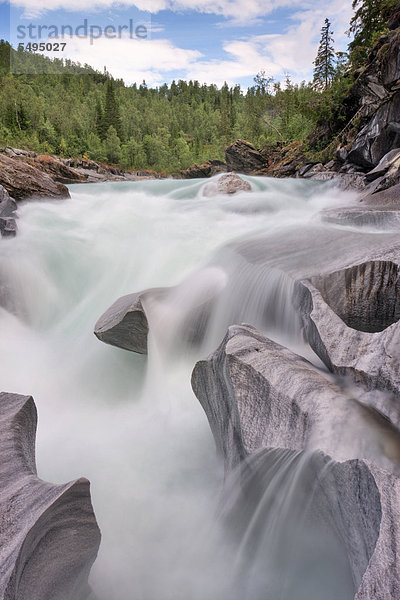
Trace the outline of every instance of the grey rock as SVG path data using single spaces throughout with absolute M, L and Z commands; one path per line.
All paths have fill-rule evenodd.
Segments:
M 9 195 L 7 191 L 4 187 L 0 185 L 0 232 L 3 237 L 15 237 L 17 231 L 16 216 L 17 205 L 13 199 Z
M 393 166 L 397 169 L 400 165 L 400 149 L 396 148 L 387 153 L 380 161 L 378 165 L 373 169 L 366 174 L 367 181 L 372 181 L 385 173 Z
M 0 231 L 2 236 L 5 237 L 15 237 L 17 233 L 17 224 L 15 219 L 10 217 L 0 217 Z
M 345 162 L 347 158 L 348 154 L 348 149 L 344 147 L 339 147 L 337 150 L 335 155 L 337 160 L 341 162 Z
M 197 346 L 202 343 L 216 302 L 226 282 L 225 275 L 219 269 L 210 267 L 203 269 L 190 275 L 179 285 L 168 288 L 155 288 L 134 294 L 130 294 L 119 299 L 102 315 L 96 324 L 94 334 L 102 341 L 117 347 L 142 354 L 147 354 L 148 342 L 149 322 L 156 328 L 162 339 L 161 343 L 168 344 L 174 347 L 175 352 L 181 347 L 186 351 L 188 347 Z
M 100 535 L 90 500 L 89 483 L 85 478 L 63 485 L 55 485 L 42 481 L 37 476 L 35 462 L 35 440 L 37 417 L 35 405 L 32 397 L 6 393 L 0 393 L 0 431 L 1 467 L 0 517 L 2 525 L 0 529 L 0 597 L 6 600 L 86 600 L 90 595 L 88 580 L 90 569 L 96 557 L 100 541 Z
M 359 191 L 362 190 L 365 184 L 365 179 L 364 175 L 356 172 L 352 173 L 351 172 L 343 173 L 332 171 L 319 171 L 310 176 L 309 176 L 307 172 L 305 176 L 313 180 L 320 181 L 332 181 L 335 185 L 337 187 L 343 190 L 355 190 Z
M 305 333 L 310 345 L 331 371 L 344 375 L 349 375 L 356 383 L 364 385 L 368 389 L 388 390 L 396 393 L 400 393 L 400 292 L 399 262 L 394 256 L 391 260 L 366 262 L 322 276 L 318 276 L 302 282 L 298 288 L 299 307 L 303 317 Z
M 325 168 L 323 164 L 321 163 L 317 163 L 309 169 L 306 172 L 303 176 L 303 177 L 307 178 L 311 178 L 318 173 L 324 172 L 325 170 Z
M 307 163 L 299 168 L 297 172 L 297 176 L 300 177 L 304 177 L 307 172 L 308 171 L 313 167 L 315 163 Z
M 224 458 L 227 472 L 241 464 L 248 481 L 247 460 L 254 471 L 254 461 L 259 494 L 266 497 L 258 467 L 265 469 L 265 459 L 270 453 L 268 449 L 312 452 L 310 461 L 329 461 L 315 454 L 320 448 L 337 462 L 329 462 L 328 477 L 333 480 L 323 485 L 324 500 L 316 498 L 317 510 L 312 513 L 317 518 L 325 503 L 346 547 L 357 591 L 356 600 L 371 600 L 375 598 L 398 598 L 400 591 L 400 569 L 396 558 L 400 537 L 398 525 L 400 513 L 400 481 L 398 477 L 400 456 L 399 430 L 372 408 L 364 406 L 326 378 L 307 361 L 265 337 L 249 326 L 232 326 L 216 352 L 196 364 L 192 377 L 192 386 L 206 413 L 218 448 Z M 248 483 L 244 480 L 241 493 L 250 499 Z M 253 523 L 261 511 L 255 512 L 250 510 L 249 515 Z M 309 477 L 315 487 L 319 475 Z
M 203 190 L 203 194 L 207 196 L 212 196 L 220 194 L 224 194 L 229 195 L 239 192 L 247 191 L 251 191 L 251 184 L 243 179 L 235 173 L 226 173 L 219 177 L 217 181 L 208 183 Z
M 7 191 L 4 187 L 0 185 L 0 217 L 9 217 L 13 215 L 17 209 L 17 205 L 15 201 L 11 198 Z
M 64 185 L 56 182 L 46 173 L 39 169 L 28 164 L 20 158 L 14 158 L 1 154 L 0 157 L 0 183 L 9 193 L 14 199 L 18 201 L 30 198 L 36 198 L 40 197 L 51 198 L 65 198 L 69 197 L 69 191 Z
M 370 469 L 365 462 L 358 460 L 337 462 L 321 452 L 297 451 L 279 448 L 261 450 L 249 456 L 229 478 L 225 487 L 223 517 L 240 549 L 241 566 L 230 596 L 235 600 L 243 598 L 265 598 L 267 589 L 269 598 L 281 597 L 284 587 L 284 598 L 335 600 L 354 597 L 376 549 L 382 520 L 382 508 L 379 490 Z
M 394 229 L 400 229 L 400 209 L 384 207 L 374 206 L 365 206 L 361 207 L 349 207 L 326 209 L 320 213 L 320 218 L 326 222 L 355 227 L 370 227 L 383 230 Z
M 364 168 L 370 169 L 376 166 L 385 155 L 392 150 L 400 147 L 400 133 L 393 129 L 392 124 L 400 121 L 400 92 L 397 92 L 390 100 L 379 107 L 372 118 L 357 136 L 349 153 L 348 160 Z
M 391 207 L 400 209 L 400 182 L 391 187 L 381 191 L 375 193 L 371 193 L 368 186 L 366 191 L 367 193 L 361 197 L 363 204 L 378 207 Z
M 202 178 L 211 177 L 219 173 L 227 171 L 227 167 L 224 162 L 216 159 L 211 159 L 211 160 L 201 164 L 202 165 L 196 164 L 191 165 L 187 170 L 181 171 L 181 177 L 185 179 Z
M 277 448 L 321 450 L 337 460 L 367 459 L 395 473 L 399 472 L 400 460 L 400 436 L 397 430 L 382 419 L 380 415 L 347 395 L 336 385 L 329 381 L 308 361 L 262 335 L 250 325 L 230 326 L 226 336 L 217 351 L 204 360 L 197 363 L 192 374 L 192 386 L 205 411 L 218 448 L 224 459 L 227 471 L 236 466 L 246 457 L 263 448 Z
M 144 310 L 142 302 L 146 295 L 151 294 L 157 290 L 147 290 L 140 293 L 129 294 L 120 298 L 100 317 L 96 323 L 94 332 L 97 338 L 105 343 L 130 351 L 142 354 L 147 354 L 147 340 L 149 328 L 146 314 Z

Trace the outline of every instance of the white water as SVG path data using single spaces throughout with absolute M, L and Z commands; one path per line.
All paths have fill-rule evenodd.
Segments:
M 90 478 L 94 508 L 102 533 L 101 551 L 92 572 L 91 583 L 100 600 L 218 600 L 225 597 L 231 574 L 231 556 L 215 518 L 221 480 L 221 467 L 215 455 L 214 444 L 205 415 L 190 388 L 190 373 L 198 357 L 194 354 L 177 357 L 164 354 L 156 336 L 162 337 L 163 323 L 151 338 L 148 365 L 146 358 L 101 344 L 92 334 L 94 323 L 104 310 L 121 295 L 151 287 L 174 285 L 210 261 L 215 250 L 239 236 L 278 230 L 290 226 L 305 228 L 319 209 L 349 201 L 349 197 L 323 185 L 303 181 L 248 178 L 255 192 L 231 197 L 208 198 L 201 195 L 205 182 L 156 181 L 78 186 L 71 187 L 72 200 L 25 204 L 20 210 L 18 238 L 1 242 L 0 250 L 0 324 L 1 389 L 34 396 L 39 412 L 37 455 L 39 476 L 52 482 L 62 482 L 82 476 Z M 250 314 L 257 314 L 257 298 L 253 301 Z

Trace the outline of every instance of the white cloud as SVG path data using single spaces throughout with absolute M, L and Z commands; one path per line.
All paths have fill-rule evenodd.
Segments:
M 86 12 L 94 10 L 102 10 L 123 7 L 127 8 L 134 7 L 144 11 L 148 11 L 154 14 L 165 9 L 176 11 L 194 10 L 203 13 L 219 15 L 237 22 L 243 21 L 247 22 L 269 14 L 275 9 L 279 8 L 290 7 L 294 9 L 306 9 L 320 13 L 321 7 L 325 8 L 327 16 L 334 14 L 334 5 L 339 3 L 334 1 L 330 3 L 325 0 L 318 3 L 314 0 L 255 0 L 11 0 L 11 5 L 25 9 L 25 15 L 31 17 L 38 16 L 46 11 L 63 9 L 69 11 L 79 11 Z M 351 0 L 342 0 L 339 4 L 343 5 L 346 9 L 351 7 Z
M 88 39 L 68 39 L 67 57 L 82 63 L 87 63 L 100 70 L 105 66 L 115 77 L 124 79 L 128 83 L 141 82 L 144 78 L 149 85 L 158 85 L 177 76 L 187 79 L 196 79 L 201 82 L 221 84 L 226 80 L 230 85 L 243 81 L 251 81 L 255 74 L 263 69 L 277 80 L 282 79 L 285 72 L 290 72 L 294 81 L 309 80 L 312 76 L 312 63 L 315 57 L 322 24 L 326 16 L 332 21 L 335 33 L 336 49 L 344 49 L 347 41 L 343 34 L 348 25 L 351 14 L 351 0 L 320 0 L 317 6 L 315 0 L 304 0 L 296 3 L 296 11 L 286 23 L 286 30 L 276 34 L 251 34 L 233 41 L 221 41 L 222 55 L 219 48 L 217 56 L 205 56 L 195 49 L 181 48 L 168 39 L 154 40 L 109 39 L 101 38 L 91 45 Z M 214 12 L 221 10 L 224 5 L 231 18 L 237 18 L 241 9 L 255 16 L 257 11 L 266 10 L 279 0 L 270 0 L 262 3 L 258 0 L 216 0 L 213 4 Z M 184 8 L 211 9 L 211 0 L 154 0 L 159 3 L 166 2 Z M 33 6 L 38 0 L 11 0 L 15 3 Z M 58 0 L 52 0 L 52 6 L 64 4 Z M 110 0 L 98 0 L 104 5 L 110 6 Z M 80 7 L 88 4 L 87 0 L 79 0 Z M 67 5 L 71 8 L 77 0 L 70 0 Z M 41 0 L 41 7 L 46 6 L 47 0 Z M 137 4 L 143 0 L 134 0 Z
M 196 50 L 187 50 L 175 46 L 168 40 L 139 40 L 126 38 L 118 39 L 101 38 L 90 44 L 89 39 L 74 38 L 64 38 L 67 43 L 67 48 L 63 56 L 77 62 L 86 63 L 101 71 L 106 66 L 108 71 L 116 78 L 122 78 L 129 84 L 136 82 L 140 83 L 145 79 L 149 85 L 159 85 L 169 78 L 167 74 L 174 70 L 187 71 L 194 62 L 202 57 L 201 53 Z

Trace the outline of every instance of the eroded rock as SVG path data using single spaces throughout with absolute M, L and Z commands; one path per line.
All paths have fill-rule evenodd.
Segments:
M 329 381 L 308 361 L 262 335 L 253 326 L 230 326 L 226 336 L 217 351 L 204 360 L 197 363 L 192 376 L 192 386 L 206 413 L 217 445 L 223 457 L 228 470 L 236 466 L 245 457 L 263 448 L 284 447 L 290 449 L 321 450 L 339 460 L 362 458 L 375 461 L 381 466 L 397 473 L 400 463 L 400 436 L 397 430 L 382 422 L 378 414 L 369 411 L 355 400 L 349 397 L 336 385 Z M 382 455 L 382 449 L 387 445 L 387 455 Z
M 234 487 L 227 488 L 238 496 L 228 497 L 228 514 L 234 517 L 238 510 L 246 529 L 245 543 L 250 543 L 252 573 L 256 573 L 257 563 L 260 559 L 260 540 L 271 532 L 266 526 L 267 515 L 277 501 L 296 510 L 298 503 L 304 502 L 305 511 L 310 511 L 309 522 L 310 532 L 323 514 L 322 523 L 331 523 L 334 530 L 339 533 L 353 575 L 355 599 L 362 600 L 377 598 L 397 598 L 400 592 L 400 569 L 396 558 L 399 549 L 400 481 L 398 477 L 400 461 L 400 431 L 372 408 L 364 406 L 326 378 L 306 360 L 263 336 L 250 326 L 232 326 L 217 351 L 196 365 L 192 377 L 192 386 L 206 413 L 218 448 L 224 458 L 227 472 L 237 466 L 241 471 Z M 297 451 L 305 451 L 306 462 L 301 470 L 292 466 L 302 460 Z M 271 553 L 263 554 L 261 546 L 261 559 L 269 562 Z M 333 461 L 318 453 L 320 448 L 331 457 Z M 301 523 L 307 522 L 307 513 L 302 512 Z M 307 538 L 303 539 L 303 551 L 307 553 Z M 295 488 L 296 497 L 290 505 L 290 496 Z M 290 510 L 285 517 L 289 523 L 292 515 Z M 298 487 L 304 485 L 304 491 L 298 495 Z M 288 553 L 281 553 L 280 565 Z M 280 530 L 279 545 L 285 532 Z M 289 464 L 292 474 L 284 467 Z M 241 501 L 240 496 L 245 496 L 246 502 Z M 313 570 L 309 577 L 317 576 Z
M 35 405 L 32 397 L 0 393 L 0 447 L 1 451 L 0 534 L 1 549 L 0 554 L 0 597 L 6 600 L 87 600 L 91 594 L 88 581 L 90 569 L 96 557 L 100 541 L 100 535 L 90 500 L 89 483 L 85 478 L 63 485 L 55 485 L 42 481 L 37 476 L 35 462 L 35 440 L 37 417 Z
M 175 352 L 181 347 L 185 348 L 202 344 L 214 306 L 222 290 L 226 284 L 226 276 L 220 269 L 209 267 L 194 273 L 183 280 L 181 284 L 168 288 L 156 288 L 125 296 L 117 300 L 100 318 L 96 324 L 94 333 L 101 341 L 124 349 L 142 354 L 147 354 L 148 346 L 149 322 L 157 337 L 157 342 L 162 344 L 170 350 L 172 346 Z
M 299 302 L 304 321 L 305 332 L 310 345 L 331 371 L 344 375 L 348 375 L 357 383 L 361 383 L 368 389 L 388 390 L 399 394 L 400 388 L 400 332 L 398 296 L 399 282 L 398 265 L 390 261 L 376 261 L 333 273 L 325 279 L 319 277 L 309 281 L 303 281 L 299 287 Z M 347 287 L 342 285 L 347 278 Z
M 147 290 L 140 293 L 129 294 L 118 299 L 97 321 L 94 332 L 97 338 L 105 343 L 130 351 L 142 354 L 147 354 L 147 340 L 149 328 L 146 314 L 143 307 L 142 300 L 146 295 L 156 290 Z

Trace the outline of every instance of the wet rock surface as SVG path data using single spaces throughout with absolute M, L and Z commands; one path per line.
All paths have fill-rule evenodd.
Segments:
M 100 317 L 95 326 L 94 332 L 97 338 L 105 343 L 130 351 L 142 354 L 147 354 L 147 340 L 149 328 L 146 314 L 144 310 L 142 302 L 144 297 L 148 294 L 152 294 L 156 290 L 149 290 L 139 293 L 130 294 L 120 298 Z
M 147 354 L 148 346 L 149 323 L 162 334 L 158 342 L 165 345 L 177 352 L 181 349 L 185 351 L 189 347 L 201 345 L 207 330 L 214 306 L 225 283 L 224 275 L 217 269 L 210 268 L 195 273 L 187 278 L 179 285 L 168 288 L 155 288 L 121 297 L 100 317 L 95 326 L 94 333 L 100 341 L 123 349 L 142 354 Z
M 258 534 L 252 543 L 259 543 L 269 505 L 259 505 L 260 499 L 267 497 L 273 479 L 267 473 L 277 461 L 271 459 L 271 453 L 293 452 L 293 460 L 300 460 L 295 450 L 307 451 L 306 470 L 314 469 L 317 463 L 327 464 L 310 475 L 307 506 L 315 520 L 324 510 L 333 519 L 335 531 L 340 531 L 355 584 L 354 594 L 356 599 L 395 598 L 400 591 L 400 569 L 395 558 L 400 540 L 398 525 L 400 502 L 400 481 L 398 477 L 400 460 L 400 431 L 373 409 L 364 406 L 330 381 L 306 360 L 262 335 L 250 326 L 232 326 L 217 351 L 196 365 L 192 377 L 192 386 L 206 413 L 218 448 L 224 458 L 227 471 L 238 468 L 241 485 L 236 485 L 236 494 L 242 494 L 246 500 L 231 497 L 227 507 L 229 516 L 248 510 L 248 517 L 253 525 L 258 515 L 262 517 L 257 528 Z M 281 493 L 286 484 L 281 470 L 282 481 L 274 493 Z M 306 482 L 304 468 L 301 477 L 296 469 L 297 482 Z M 320 448 L 333 458 L 333 462 L 319 453 Z M 255 507 L 248 506 L 254 499 Z M 301 495 L 295 497 L 301 504 Z M 319 484 L 322 496 L 318 497 Z M 310 527 L 314 525 L 310 516 Z
M 247 192 L 251 191 L 251 184 L 245 180 L 235 173 L 228 173 L 219 177 L 217 181 L 207 184 L 204 189 L 203 194 L 206 196 L 211 196 L 221 194 L 227 195 L 231 195 L 236 193 L 245 191 Z
M 100 541 L 100 534 L 90 500 L 89 483 L 85 478 L 63 485 L 55 485 L 42 481 L 37 476 L 35 462 L 35 440 L 37 417 L 35 405 L 32 397 L 6 393 L 0 393 L 0 422 L 1 473 L 0 512 L 1 525 L 0 532 L 1 543 L 0 562 L 0 596 L 6 600 L 88 600 L 91 594 L 88 582 L 90 569 L 96 557 Z

